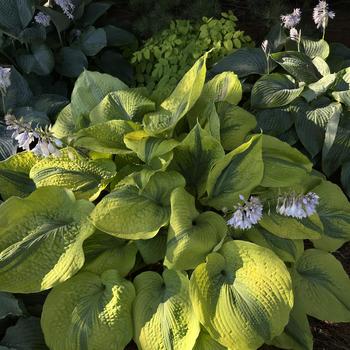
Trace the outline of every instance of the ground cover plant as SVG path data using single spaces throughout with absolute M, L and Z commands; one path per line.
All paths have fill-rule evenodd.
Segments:
M 257 349 L 265 343 L 288 349 L 313 349 L 307 315 L 331 322 L 350 322 L 350 281 L 342 266 L 331 253 L 350 240 L 350 204 L 341 189 L 312 168 L 312 162 L 301 152 L 275 137 L 255 131 L 257 121 L 254 115 L 238 105 L 242 98 L 242 84 L 233 72 L 223 72 L 206 82 L 206 53 L 184 76 L 172 93 L 159 106 L 150 99 L 146 89 L 129 87 L 118 78 L 85 70 L 77 80 L 69 104 L 60 112 L 52 128 L 46 130 L 10 115 L 6 117 L 7 126 L 25 150 L 0 163 L 0 190 L 4 202 L 0 207 L 0 294 L 13 301 L 10 293 L 47 293 L 40 321 L 46 345 L 40 340 L 34 348 L 67 349 L 124 349 L 133 339 L 138 349 Z M 17 338 L 6 335 L 0 346 L 11 348 Z

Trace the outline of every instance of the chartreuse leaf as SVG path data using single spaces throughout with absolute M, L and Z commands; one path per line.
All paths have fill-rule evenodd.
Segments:
M 145 114 L 143 122 L 144 122 L 145 130 L 152 135 L 162 134 L 166 136 L 171 136 L 176 125 L 193 106 L 202 93 L 206 75 L 206 65 L 207 53 L 203 55 L 183 77 L 175 89 L 169 97 L 161 103 L 160 110 L 153 113 Z
M 144 240 L 138 240 L 135 242 L 140 254 L 142 258 L 146 264 L 153 264 L 159 261 L 164 259 L 166 251 L 167 237 L 167 233 L 168 233 L 166 229 L 160 229 L 156 236 L 150 239 Z
M 209 172 L 207 184 L 207 189 L 208 197 L 203 200 L 207 204 L 219 210 L 225 207 L 230 208 L 239 200 L 239 195 L 248 195 L 252 189 L 259 185 L 263 177 L 264 167 L 262 157 L 262 139 L 261 135 L 255 135 L 247 142 L 243 144 L 229 153 L 223 158 L 216 161 L 214 165 Z
M 265 187 L 284 187 L 302 181 L 302 179 L 310 173 L 312 169 L 312 163 L 300 152 L 286 143 L 274 137 L 266 135 L 262 135 L 262 156 L 264 164 L 264 176 L 261 185 Z
M 317 207 L 317 212 L 323 225 L 324 229 L 320 239 L 314 240 L 313 243 L 316 248 L 328 251 L 334 251 L 341 247 L 346 242 L 350 240 L 350 204 L 347 198 L 338 186 L 328 181 L 324 181 L 319 185 L 312 190 L 320 197 L 318 206 Z
M 69 104 L 63 108 L 59 113 L 57 116 L 56 122 L 54 124 L 51 131 L 52 131 L 57 138 L 63 138 L 71 135 L 75 133 L 76 129 L 76 122 L 72 114 L 71 104 Z
M 205 330 L 201 329 L 201 331 L 198 337 L 195 345 L 193 349 L 194 350 L 203 350 L 207 349 L 214 350 L 226 350 L 228 349 L 224 347 L 215 341 Z
M 284 261 L 289 262 L 296 262 L 298 258 L 303 254 L 304 248 L 303 240 L 296 240 L 285 238 L 281 238 L 277 236 L 272 234 L 259 226 L 253 228 L 249 230 L 244 233 L 245 237 L 250 241 L 256 244 L 270 249 L 275 252 L 277 256 Z
M 104 153 L 114 154 L 131 153 L 126 147 L 123 138 L 126 134 L 141 128 L 141 126 L 131 121 L 121 120 L 111 120 L 106 122 L 100 123 L 80 130 L 76 135 L 75 146 L 85 148 L 94 151 Z
M 297 298 L 300 302 L 304 311 L 309 315 L 317 318 L 321 320 L 327 320 L 333 322 L 350 322 L 350 279 L 340 263 L 335 257 L 328 253 L 317 249 L 310 249 L 305 251 L 296 264 L 292 272 L 293 284 Z
M 132 303 L 135 296 L 135 291 L 132 283 L 121 277 L 116 270 L 108 270 L 100 275 L 88 272 L 81 272 L 66 282 L 56 287 L 51 291 L 44 304 L 41 323 L 47 345 L 53 350 L 83 350 L 108 349 L 123 350 L 132 338 L 133 330 L 131 311 Z
M 142 273 L 135 278 L 134 283 L 136 290 L 136 296 L 133 307 L 134 331 L 134 339 L 139 349 L 146 350 L 162 349 L 185 350 L 192 350 L 200 330 L 200 325 L 194 313 L 189 295 L 189 282 L 187 276 L 175 270 L 165 270 L 162 278 L 158 273 L 149 271 Z
M 182 176 L 175 172 L 155 172 L 150 175 L 144 171 L 140 173 L 134 173 L 126 180 L 117 185 L 114 191 L 107 195 L 98 203 L 91 215 L 92 223 L 100 230 L 120 238 L 137 240 L 140 239 L 148 239 L 154 237 L 160 228 L 168 224 L 170 215 L 170 193 L 177 187 L 184 187 L 185 182 Z
M 26 196 L 35 190 L 35 185 L 33 181 L 29 178 L 29 174 L 30 170 L 33 166 L 39 159 L 31 152 L 21 152 L 23 153 L 18 153 L 5 160 L 0 162 L 0 191 L 1 197 L 5 200 L 12 196 L 24 197 Z
M 253 108 L 271 108 L 284 106 L 290 103 L 302 93 L 304 87 L 298 87 L 290 76 L 277 73 L 271 73 L 273 74 L 266 75 L 260 78 L 254 85 L 252 90 L 251 99 L 251 104 Z
M 171 212 L 166 254 L 164 265 L 170 269 L 181 270 L 188 270 L 193 269 L 200 263 L 204 261 L 206 256 L 223 240 L 227 232 L 227 226 L 225 220 L 218 214 L 209 211 L 200 213 L 196 210 L 195 203 L 195 198 L 189 194 L 182 188 L 177 188 L 172 192 L 171 199 Z
M 95 124 L 111 120 L 118 119 L 124 120 L 137 119 L 147 113 L 155 110 L 155 103 L 151 100 L 141 94 L 138 90 L 132 89 L 128 90 L 122 90 L 110 92 L 96 107 L 92 109 L 89 115 L 92 124 Z
M 225 153 L 220 143 L 206 131 L 202 129 L 200 125 L 198 123 L 187 135 L 179 145 L 175 148 L 173 160 L 171 164 L 171 167 L 180 172 L 185 177 L 187 186 L 196 190 L 199 195 L 204 194 L 208 175 L 210 170 L 216 161 L 218 161 L 224 157 Z
M 108 184 L 112 179 L 115 174 L 115 166 L 113 161 L 105 159 L 91 160 L 82 156 L 78 152 L 71 148 L 65 148 L 61 153 L 60 157 L 48 157 L 43 159 L 34 165 L 30 171 L 30 175 L 37 187 L 50 186 L 57 186 L 67 188 L 72 190 L 78 198 L 88 199 L 92 201 L 98 197 L 100 193 Z
M 205 263 L 199 264 L 191 276 L 190 287 L 190 295 L 195 312 L 200 321 L 212 337 L 222 345 L 234 350 L 250 349 L 254 350 L 281 333 L 288 321 L 290 311 L 293 305 L 293 295 L 290 275 L 284 264 L 272 251 L 249 242 L 236 240 L 225 243 L 219 251 L 208 255 Z
M 0 311 L 0 320 L 4 319 L 5 318 L 9 315 L 14 316 L 21 316 L 23 313 L 22 309 L 21 309 L 17 299 L 11 294 L 10 293 L 0 292 L 0 306 L 1 304 Z
M 97 231 L 85 241 L 83 246 L 86 261 L 84 266 L 84 270 L 101 275 L 105 271 L 111 269 L 117 270 L 122 277 L 126 276 L 131 270 L 134 267 L 137 250 L 135 243 L 119 239 L 99 231 Z
M 0 285 L 2 291 L 25 293 L 32 293 L 48 289 L 74 275 L 82 266 L 84 262 L 84 256 L 82 247 L 83 241 L 93 233 L 94 227 L 88 222 L 87 217 L 94 205 L 84 200 L 76 201 L 72 191 L 55 187 L 47 187 L 38 189 L 24 199 L 13 197 L 1 205 L 0 218 Z

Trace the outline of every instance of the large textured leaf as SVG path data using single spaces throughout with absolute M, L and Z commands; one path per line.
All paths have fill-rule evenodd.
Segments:
M 263 139 L 262 154 L 264 165 L 264 176 L 261 185 L 267 187 L 282 187 L 291 185 L 291 184 L 300 182 L 312 169 L 312 163 L 300 152 L 286 143 L 279 140 L 271 136 L 263 135 L 262 138 Z
M 72 192 L 65 189 L 54 187 L 39 188 L 25 199 L 13 197 L 1 205 L 0 218 L 0 288 L 4 291 L 26 293 L 37 292 L 47 289 L 69 278 L 81 268 L 84 262 L 84 256 L 82 248 L 83 241 L 93 233 L 94 227 L 87 221 L 87 216 L 93 208 L 92 204 L 84 200 L 76 201 Z
M 43 159 L 34 165 L 30 171 L 30 175 L 37 187 L 50 186 L 57 186 L 67 188 L 73 191 L 78 198 L 82 198 L 92 200 L 96 199 L 100 193 L 108 184 L 112 179 L 115 174 L 115 164 L 110 160 L 102 159 L 94 161 L 84 157 L 71 148 L 67 148 L 62 151 L 60 157 L 48 157 Z
M 155 103 L 151 100 L 141 94 L 138 90 L 122 90 L 110 92 L 90 113 L 90 118 L 92 125 L 110 120 L 117 119 L 127 120 L 134 119 L 138 119 L 146 113 L 153 111 L 155 108 Z
M 339 261 L 332 255 L 323 251 L 315 249 L 310 249 L 305 251 L 301 258 L 297 262 L 292 272 L 293 284 L 296 293 L 296 297 L 301 303 L 304 311 L 309 315 L 322 320 L 327 320 L 333 322 L 350 322 L 350 295 L 348 292 L 350 289 L 350 280 Z
M 4 160 L 11 156 L 15 154 L 17 150 L 17 143 L 12 137 L 12 131 L 8 130 L 7 129 L 5 125 L 0 125 L 0 160 Z
M 331 87 L 334 82 L 336 78 L 336 74 L 327 74 L 327 75 L 323 77 L 319 80 L 315 82 L 308 85 L 301 95 L 307 102 L 309 102 L 313 100 L 327 92 L 327 90 Z
M 192 107 L 200 96 L 204 85 L 206 74 L 206 65 L 207 53 L 201 57 L 183 77 L 175 89 L 169 97 L 161 103 L 159 111 L 152 113 L 146 114 L 143 121 L 147 132 L 154 135 L 161 134 L 167 136 L 171 136 L 175 126 Z
M 103 198 L 98 204 L 91 215 L 93 224 L 100 230 L 120 238 L 131 239 L 148 239 L 154 237 L 161 227 L 165 226 L 169 223 L 170 209 L 170 195 L 173 189 L 180 186 L 184 186 L 185 182 L 181 175 L 175 172 L 157 172 L 149 176 L 144 172 L 133 174 L 133 175 L 123 183 L 118 184 L 114 191 Z
M 172 270 L 165 270 L 162 278 L 158 273 L 149 271 L 141 274 L 136 277 L 134 281 L 136 289 L 136 298 L 133 306 L 134 326 L 134 339 L 137 344 L 139 349 L 146 350 L 162 349 L 183 350 L 192 350 L 200 330 L 199 323 L 194 313 L 189 296 L 189 282 L 187 276 L 179 272 Z
M 187 186 L 196 190 L 199 195 L 204 195 L 207 178 L 210 170 L 215 162 L 223 158 L 225 153 L 220 143 L 197 124 L 187 135 L 185 139 L 174 149 L 174 157 L 171 166 L 178 171 L 185 177 Z
M 6 29 L 11 31 L 16 35 L 18 35 L 20 31 L 26 27 L 32 19 L 35 10 L 34 6 L 34 2 L 31 0 L 14 0 L 10 2 L 6 1 L 0 1 L 0 28 Z
M 20 316 L 24 313 L 20 306 L 18 301 L 12 294 L 3 292 L 0 292 L 0 306 L 1 304 L 0 311 L 0 320 L 4 319 L 5 318 L 10 315 L 13 316 Z
M 21 152 L 23 153 L 18 153 L 9 158 L 5 160 L 0 162 L 0 192 L 1 196 L 4 200 L 12 196 L 26 197 L 26 196 L 35 190 L 35 183 L 29 178 L 29 174 L 30 170 L 38 160 L 38 159 L 33 153 L 29 152 Z
M 318 41 L 302 38 L 301 43 L 301 49 L 305 54 L 311 58 L 319 57 L 323 59 L 325 59 L 328 57 L 330 50 L 328 43 L 324 40 L 322 39 Z
M 146 264 L 153 264 L 159 261 L 164 259 L 166 251 L 167 235 L 168 234 L 167 229 L 161 229 L 156 236 L 150 239 L 144 240 L 137 240 L 136 245 L 142 258 Z
M 227 226 L 225 220 L 218 214 L 209 211 L 200 213 L 196 210 L 195 203 L 195 198 L 189 194 L 182 188 L 177 188 L 172 192 L 171 199 L 171 212 L 166 255 L 164 263 L 169 269 L 182 270 L 188 270 L 193 269 L 200 263 L 204 261 L 206 256 L 222 241 L 226 234 L 227 230 Z
M 252 107 L 257 108 L 271 108 L 285 106 L 291 102 L 301 94 L 303 87 L 297 87 L 293 80 L 289 76 L 277 73 L 272 73 L 272 74 L 264 76 L 257 81 L 254 85 L 252 90 L 251 99 L 251 103 Z
M 226 350 L 228 349 L 224 347 L 215 341 L 207 332 L 202 329 L 198 337 L 194 348 L 192 349 L 195 350 L 203 350 L 207 349 L 214 350 Z
M 251 190 L 260 184 L 263 177 L 264 167 L 262 157 L 262 138 L 259 134 L 251 138 L 250 140 L 226 155 L 225 157 L 215 162 L 214 166 L 210 169 L 208 177 L 207 186 L 208 198 L 205 198 L 205 202 L 211 206 L 219 210 L 223 208 L 232 208 L 239 199 L 239 194 L 246 196 L 250 194 Z
M 130 153 L 123 140 L 124 135 L 141 128 L 141 126 L 131 121 L 123 120 L 111 120 L 106 122 L 100 123 L 80 130 L 76 135 L 75 146 L 85 148 L 94 151 L 104 153 L 115 154 Z
M 84 73 L 84 71 L 88 66 L 88 60 L 84 53 L 78 48 L 68 47 L 62 47 L 58 53 L 56 62 L 55 69 L 58 73 L 66 77 L 73 78 L 77 78 L 79 75 Z
M 98 54 L 107 44 L 107 40 L 106 33 L 103 28 L 99 28 L 97 29 L 91 26 L 84 30 L 79 38 L 79 42 L 78 45 L 84 53 L 85 55 L 90 56 L 94 56 Z
M 46 342 L 51 350 L 87 350 L 104 349 L 123 350 L 132 338 L 133 328 L 131 314 L 131 306 L 135 295 L 135 291 L 132 283 L 124 279 L 114 270 L 109 270 L 99 275 L 88 272 L 82 272 L 52 290 L 46 300 L 44 305 L 41 323 Z
M 73 117 L 71 108 L 71 104 L 69 104 L 63 108 L 57 116 L 56 121 L 52 127 L 52 131 L 57 138 L 63 138 L 71 135 L 75 133 L 76 125 L 76 119 L 74 118 Z
M 196 314 L 200 321 L 213 338 L 222 345 L 234 350 L 249 349 L 254 350 L 267 341 L 280 334 L 288 321 L 290 311 L 293 305 L 293 296 L 290 276 L 283 262 L 270 250 L 251 243 L 237 240 L 225 243 L 218 253 L 208 255 L 206 262 L 199 265 L 191 276 L 190 287 L 191 300 Z

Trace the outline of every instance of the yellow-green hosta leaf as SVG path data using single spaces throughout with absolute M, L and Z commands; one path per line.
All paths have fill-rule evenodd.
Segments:
M 192 350 L 227 350 L 227 348 L 221 345 L 214 340 L 205 330 L 201 329 L 201 331 L 197 339 L 195 346 Z
M 108 270 L 100 275 L 89 272 L 81 272 L 69 280 L 53 289 L 48 296 L 44 304 L 41 323 L 47 345 L 52 350 L 95 350 L 100 349 L 123 350 L 132 338 L 133 330 L 131 310 L 135 292 L 133 284 L 121 277 L 116 270 Z
M 91 111 L 89 116 L 92 124 L 102 123 L 111 120 L 119 119 L 124 120 L 138 119 L 144 115 L 144 114 L 155 110 L 155 103 L 151 100 L 143 95 L 137 90 L 129 89 L 131 90 L 126 90 L 112 91 Z
M 77 127 L 76 123 L 77 123 L 75 119 L 73 117 L 71 106 L 71 104 L 69 104 L 66 106 L 60 111 L 52 128 L 52 131 L 55 136 L 56 137 L 60 139 L 65 137 L 70 136 L 75 133 Z
M 154 237 L 161 227 L 165 226 L 169 223 L 170 211 L 170 193 L 177 187 L 184 187 L 185 182 L 182 176 L 175 172 L 156 172 L 153 174 L 142 173 L 136 174 L 117 185 L 114 191 L 104 197 L 97 205 L 91 215 L 92 223 L 100 230 L 120 238 L 137 240 L 140 239 L 148 239 Z
M 188 270 L 193 269 L 200 263 L 204 261 L 206 256 L 221 242 L 226 235 L 227 231 L 227 226 L 225 220 L 218 214 L 209 211 L 200 213 L 196 210 L 195 203 L 195 198 L 189 194 L 182 188 L 177 188 L 172 192 L 171 199 L 171 212 L 166 255 L 164 263 L 169 269 L 182 270 Z
M 326 252 L 316 249 L 310 249 L 305 251 L 296 264 L 292 272 L 293 282 L 293 286 L 296 293 L 296 296 L 302 305 L 303 310 L 309 315 L 316 318 L 333 322 L 350 322 L 350 281 L 349 277 L 338 260 L 332 255 Z
M 293 295 L 290 275 L 283 262 L 270 250 L 248 242 L 236 240 L 225 243 L 217 253 L 212 253 L 207 256 L 206 262 L 199 265 L 192 274 L 190 284 L 190 293 L 193 307 L 198 318 L 209 333 L 216 341 L 232 350 L 255 350 L 265 342 L 270 340 L 281 333 L 288 321 L 290 311 L 293 305 Z
M 206 131 L 202 129 L 200 125 L 196 123 L 196 126 L 191 130 L 180 144 L 175 148 L 173 160 L 171 164 L 172 168 L 179 171 L 186 178 L 186 185 L 191 188 L 196 190 L 199 196 L 205 193 L 206 182 L 210 170 L 216 161 L 224 158 L 225 153 L 220 143 Z
M 24 199 L 15 197 L 9 199 L 1 205 L 0 216 L 0 290 L 5 291 L 23 293 L 32 293 L 51 288 L 55 285 L 66 280 L 76 273 L 82 266 L 84 262 L 84 257 L 82 245 L 84 240 L 94 232 L 94 228 L 87 218 L 94 205 L 85 200 L 76 200 L 73 193 L 68 190 L 56 187 L 46 187 L 38 189 Z
M 144 240 L 140 239 L 135 242 L 140 254 L 142 258 L 146 264 L 153 264 L 159 261 L 164 259 L 166 251 L 167 235 L 167 229 L 161 229 L 156 236 L 150 239 Z
M 324 229 L 320 239 L 312 241 L 315 247 L 326 251 L 334 251 L 338 249 L 346 242 L 350 240 L 350 204 L 347 198 L 338 186 L 328 181 L 324 181 L 312 190 L 320 196 L 319 203 L 316 209 L 324 228 Z
M 162 278 L 158 273 L 149 271 L 142 273 L 135 278 L 134 283 L 136 290 L 136 296 L 133 307 L 134 331 L 134 339 L 140 350 L 170 349 L 175 350 L 192 350 L 200 330 L 200 325 L 194 313 L 189 295 L 189 281 L 186 275 L 174 270 L 165 270 Z
M 171 136 L 176 125 L 193 106 L 200 96 L 204 85 L 206 74 L 206 65 L 207 53 L 203 55 L 183 77 L 175 89 L 169 97 L 161 103 L 159 111 L 151 113 L 145 115 L 143 121 L 146 131 L 153 135 L 162 134 L 167 137 Z
M 232 208 L 239 199 L 240 194 L 247 196 L 252 190 L 259 185 L 263 177 L 264 167 L 262 157 L 262 135 L 255 135 L 247 142 L 243 144 L 229 153 L 223 158 L 216 161 L 214 165 L 209 172 L 207 183 L 208 198 L 203 199 L 205 203 L 219 210 L 225 207 Z
M 274 137 L 267 135 L 262 135 L 262 154 L 264 165 L 264 176 L 261 185 L 265 187 L 282 187 L 289 186 L 295 183 L 301 182 L 312 170 L 312 164 L 305 155 L 304 155 L 296 149 L 292 147 L 288 144 Z
M 39 159 L 31 152 L 22 152 L 16 154 L 5 160 L 0 162 L 0 191 L 1 197 L 5 200 L 12 196 L 24 197 L 26 196 L 35 190 L 35 183 L 29 178 L 29 174 L 30 170 Z
M 113 120 L 101 123 L 80 130 L 76 135 L 75 146 L 85 148 L 94 151 L 103 153 L 116 154 L 131 153 L 126 146 L 123 139 L 125 135 L 133 131 L 141 129 L 141 126 L 131 121 L 121 120 Z
M 85 260 L 84 270 L 97 274 L 101 274 L 105 271 L 110 269 L 117 270 L 122 277 L 126 276 L 131 270 L 134 267 L 136 258 L 137 248 L 134 242 L 123 240 L 117 238 L 99 231 L 97 231 L 85 241 L 83 247 L 84 248 Z
M 112 160 L 100 159 L 92 161 L 84 157 L 70 147 L 62 151 L 59 157 L 51 156 L 43 159 L 31 168 L 30 175 L 37 187 L 50 186 L 57 186 L 67 188 L 73 191 L 78 199 L 82 198 L 92 200 L 96 199 L 100 193 L 108 184 L 112 179 L 115 174 L 115 166 Z

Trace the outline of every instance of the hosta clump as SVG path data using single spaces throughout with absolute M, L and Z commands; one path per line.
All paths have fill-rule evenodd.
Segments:
M 158 106 L 140 89 L 131 89 L 117 79 L 100 73 L 85 71 L 77 80 L 70 103 L 58 116 L 51 132 L 67 146 L 60 150 L 60 156 L 39 156 L 30 151 L 20 153 L 0 163 L 0 189 L 4 202 L 0 207 L 0 289 L 8 293 L 32 293 L 50 290 L 42 311 L 41 325 L 47 346 L 52 350 L 123 349 L 132 341 L 141 350 L 168 349 L 182 350 L 225 349 L 258 349 L 264 342 L 288 349 L 312 349 L 312 336 L 308 324 L 307 315 L 331 322 L 350 322 L 350 280 L 341 265 L 331 253 L 350 240 L 350 203 L 338 187 L 312 171 L 312 164 L 305 155 L 275 137 L 255 132 L 256 122 L 255 116 L 237 105 L 242 97 L 242 88 L 237 76 L 231 72 L 220 74 L 206 82 L 206 55 L 203 55 L 185 75 L 171 94 Z M 305 248 L 304 240 L 311 241 Z

